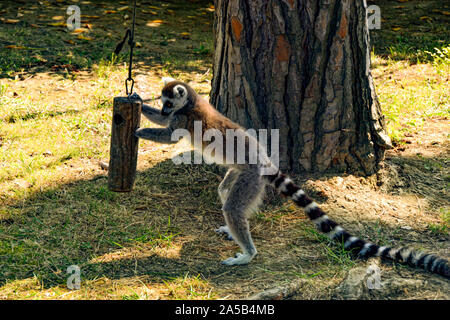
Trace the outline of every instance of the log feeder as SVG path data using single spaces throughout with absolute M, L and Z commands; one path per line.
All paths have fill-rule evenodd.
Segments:
M 138 146 L 139 140 L 134 134 L 139 127 L 141 114 L 142 100 L 136 93 L 129 97 L 115 97 L 113 107 L 112 131 L 111 135 L 110 156 L 108 175 L 108 186 L 109 190 L 117 192 L 130 192 L 134 184 L 136 173 L 138 153 Z

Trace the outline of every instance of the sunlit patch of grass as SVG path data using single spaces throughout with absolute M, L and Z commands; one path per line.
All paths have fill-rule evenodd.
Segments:
M 208 283 L 204 280 L 199 275 L 192 277 L 187 274 L 182 278 L 172 278 L 164 282 L 168 290 L 168 295 L 170 298 L 179 300 L 184 299 L 211 299 L 215 296 L 212 295 L 212 291 L 209 287 Z
M 46 170 L 73 158 L 86 157 L 100 157 L 106 155 L 110 122 L 110 114 L 100 110 L 96 112 L 87 110 L 82 113 L 63 117 L 51 117 L 39 119 L 20 119 L 13 123 L 6 122 L 2 124 L 1 133 L 4 139 L 0 155 L 0 180 L 12 179 L 26 176 L 30 180 L 37 178 L 42 170 Z
M 117 56 L 113 53 L 110 58 L 107 59 L 101 58 L 98 64 L 93 65 L 93 72 L 97 77 L 99 83 L 103 86 L 107 85 L 104 80 L 109 80 L 110 76 L 115 72 L 119 71 L 121 76 L 125 76 L 127 69 L 119 65 L 123 62 L 124 56 L 122 55 Z
M 20 98 L 13 96 L 7 96 L 6 92 L 10 91 L 10 86 L 7 84 L 0 84 L 0 122 L 14 123 L 20 120 L 26 120 L 40 118 L 46 118 L 55 115 L 59 112 L 58 107 L 51 108 L 49 105 L 44 103 L 40 104 L 36 104 L 32 103 L 29 97 L 24 98 Z
M 48 95 L 28 94 L 27 87 L 18 88 L 14 80 L 3 81 L 0 85 L 0 182 L 1 197 L 18 198 L 28 195 L 28 191 L 38 190 L 60 176 L 63 167 L 81 159 L 89 162 L 96 159 L 105 159 L 108 153 L 110 132 L 112 100 L 118 93 L 117 83 L 121 83 L 127 69 L 112 62 L 104 61 L 99 68 L 103 70 L 95 73 L 91 83 L 91 91 L 77 99 L 61 97 L 57 102 L 48 102 Z M 51 80 L 51 85 L 55 85 L 68 91 L 76 84 L 76 80 L 60 79 Z M 23 179 L 16 184 L 7 182 Z
M 9 281 L 0 289 L 0 299 L 19 299 L 40 300 L 44 299 L 69 300 L 103 299 L 122 300 L 146 300 L 169 299 L 188 299 L 195 300 L 216 299 L 217 297 L 210 286 L 205 280 L 201 279 L 200 275 L 194 276 L 187 274 L 183 277 L 171 278 L 169 277 L 162 281 L 156 281 L 153 277 L 143 276 L 130 277 L 119 279 L 110 279 L 106 277 L 100 277 L 96 279 L 88 280 L 81 278 L 80 290 L 70 290 L 64 282 L 59 285 L 48 288 L 43 287 L 41 280 L 37 276 L 32 276 L 26 279 Z
M 432 59 L 432 63 L 440 75 L 445 75 L 443 76 L 450 74 L 450 45 L 448 45 L 448 46 L 440 48 L 435 47 L 433 51 L 433 52 L 426 51 L 425 53 L 427 53 L 430 57 Z
M 374 66 L 373 72 L 375 80 L 377 93 L 385 115 L 389 134 L 394 143 L 400 143 L 404 137 L 405 133 L 420 130 L 423 124 L 426 119 L 435 117 L 448 118 L 450 115 L 450 97 L 447 93 L 449 86 L 446 74 L 439 72 L 438 69 L 430 64 L 419 64 L 411 66 L 406 62 L 402 61 L 394 61 L 390 59 L 384 59 L 377 56 L 373 56 Z M 441 70 L 446 67 L 441 64 L 437 67 Z

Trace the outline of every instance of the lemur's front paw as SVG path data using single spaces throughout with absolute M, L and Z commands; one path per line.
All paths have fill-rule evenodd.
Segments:
M 143 138 L 144 136 L 143 131 L 144 129 L 142 128 L 140 128 L 135 131 L 135 136 L 138 138 Z
M 248 254 L 237 253 L 235 258 L 232 258 L 232 257 L 222 261 L 222 264 L 230 266 L 235 265 L 243 265 L 248 264 L 252 259 L 254 257 Z

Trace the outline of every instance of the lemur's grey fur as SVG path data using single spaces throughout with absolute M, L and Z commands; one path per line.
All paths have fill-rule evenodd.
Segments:
M 431 254 L 418 253 L 408 248 L 395 248 L 381 247 L 353 236 L 328 217 L 293 181 L 276 169 L 274 173 L 269 175 L 263 175 L 261 169 L 274 166 L 268 159 L 265 149 L 258 144 L 258 152 L 264 154 L 259 156 L 257 164 L 251 164 L 247 161 L 240 165 L 228 165 L 229 169 L 224 179 L 218 187 L 218 191 L 226 224 L 215 231 L 225 233 L 240 245 L 242 252 L 222 262 L 227 265 L 237 265 L 249 263 L 257 253 L 249 229 L 248 219 L 253 211 L 257 210 L 263 196 L 265 186 L 269 184 L 276 188 L 278 192 L 290 198 L 298 205 L 303 208 L 308 216 L 319 230 L 327 234 L 330 239 L 343 243 L 345 248 L 354 252 L 357 257 L 362 258 L 376 256 L 423 268 L 450 278 L 450 269 L 448 261 Z M 227 129 L 235 129 L 238 136 L 243 137 L 249 141 L 255 138 L 246 133 L 242 128 L 215 110 L 207 101 L 202 98 L 189 86 L 182 82 L 167 78 L 162 94 L 163 107 L 161 111 L 144 105 L 142 111 L 145 116 L 151 121 L 167 127 L 159 129 L 148 128 L 138 129 L 136 133 L 137 137 L 163 143 L 175 143 L 171 139 L 172 132 L 179 127 L 193 132 L 193 120 L 202 121 L 204 131 L 213 128 L 223 132 Z M 248 148 L 246 148 L 245 160 L 249 160 Z M 226 162 L 216 158 L 220 164 Z

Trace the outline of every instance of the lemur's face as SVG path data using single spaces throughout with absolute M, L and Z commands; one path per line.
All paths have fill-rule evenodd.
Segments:
M 162 115 L 167 116 L 171 114 L 185 106 L 188 101 L 188 92 L 183 82 L 174 80 L 166 83 L 162 91 L 161 99 L 163 104 L 163 107 L 161 113 Z

